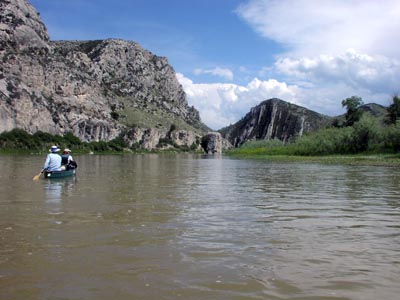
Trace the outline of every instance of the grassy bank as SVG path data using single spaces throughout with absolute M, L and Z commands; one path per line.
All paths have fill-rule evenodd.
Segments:
M 238 148 L 231 150 L 227 154 L 235 157 L 264 159 L 276 161 L 290 161 L 313 162 L 336 164 L 379 165 L 400 166 L 400 120 L 393 123 L 379 123 L 377 119 L 368 114 L 364 114 L 360 119 L 351 126 L 329 127 L 297 137 L 286 143 L 279 140 L 257 140 L 249 141 L 243 144 Z
M 400 153 L 380 153 L 375 151 L 356 153 L 329 153 L 325 154 L 324 145 L 313 142 L 313 145 L 318 145 L 319 151 L 309 145 L 307 146 L 304 141 L 285 145 L 281 141 L 271 140 L 269 141 L 254 141 L 246 143 L 240 147 L 226 152 L 228 156 L 246 159 L 256 159 L 281 162 L 296 162 L 313 163 L 336 164 L 361 165 L 375 165 L 396 166 L 400 166 Z
M 261 154 L 260 152 L 256 153 L 243 153 L 236 151 L 230 151 L 226 153 L 229 156 L 244 159 L 254 159 L 266 161 L 277 162 L 290 162 L 311 163 L 334 164 L 356 165 L 377 166 L 387 166 L 400 167 L 400 155 L 396 154 L 365 154 L 343 155 L 335 155 L 313 156 L 288 155 L 284 155 L 268 154 L 269 153 Z

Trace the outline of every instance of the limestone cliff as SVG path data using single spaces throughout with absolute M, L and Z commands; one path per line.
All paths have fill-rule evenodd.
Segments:
M 229 141 L 223 138 L 219 132 L 210 132 L 208 133 L 202 137 L 200 145 L 205 152 L 205 153 L 209 154 L 222 153 L 224 149 L 225 150 L 231 149 L 233 147 Z
M 93 41 L 50 41 L 46 28 L 36 10 L 26 0 L 0 0 L 0 59 L 2 63 L 0 67 L 0 132 L 19 127 L 31 133 L 41 130 L 53 134 L 64 134 L 70 131 L 84 141 L 108 141 L 122 134 L 126 136 L 133 130 L 144 132 L 157 130 L 160 134 L 138 134 L 143 138 L 154 137 L 153 141 L 142 140 L 138 142 L 151 146 L 168 133 L 172 123 L 180 129 L 200 134 L 207 129 L 200 119 L 198 111 L 187 103 L 184 92 L 166 58 L 157 56 L 144 49 L 138 44 L 133 42 L 113 39 Z
M 292 138 L 296 136 L 300 136 L 307 132 L 316 130 L 328 124 L 331 120 L 331 118 L 296 105 L 275 98 L 264 101 L 257 106 L 252 108 L 246 116 L 236 123 L 220 130 L 222 136 L 232 143 L 236 148 L 248 140 L 263 139 L 269 140 L 272 139 L 278 139 L 287 142 Z

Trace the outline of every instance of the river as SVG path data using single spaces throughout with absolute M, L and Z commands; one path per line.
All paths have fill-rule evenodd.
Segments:
M 312 299 L 394 300 L 400 296 L 400 169 L 392 167 L 382 167 L 285 163 L 234 159 L 222 156 L 144 154 L 138 155 L 104 156 L 90 155 L 76 157 L 79 167 L 74 178 L 32 181 L 44 162 L 44 156 L 0 156 L 0 299 L 20 300 L 87 299 L 183 299 L 187 300 Z

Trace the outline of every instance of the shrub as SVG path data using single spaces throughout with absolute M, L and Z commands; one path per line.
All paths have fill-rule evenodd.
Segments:
M 158 143 L 156 147 L 158 148 L 162 148 L 168 145 L 174 145 L 174 141 L 171 139 L 167 137 L 163 138 L 160 138 Z
M 388 108 L 388 118 L 387 123 L 392 124 L 396 124 L 397 121 L 400 117 L 400 97 L 397 95 L 393 97 L 393 102 Z
M 379 126 L 376 119 L 367 114 L 364 114 L 359 121 L 354 124 L 353 128 L 354 128 L 352 144 L 354 148 L 354 152 L 361 152 L 366 151 L 372 149 L 374 145 L 378 145 L 379 143 L 378 139 L 379 133 Z
M 277 139 L 272 139 L 274 140 L 254 140 L 246 142 L 241 146 L 241 148 L 246 149 L 251 149 L 263 147 L 264 148 L 271 149 L 284 146 L 284 142 L 281 141 Z
M 383 134 L 383 144 L 384 148 L 390 151 L 394 151 L 396 152 L 400 151 L 400 122 L 398 121 L 397 123 L 387 127 Z
M 0 136 L 0 144 L 2 148 L 19 149 L 29 150 L 32 149 L 36 149 L 39 147 L 38 146 L 33 137 L 33 136 L 22 129 L 17 128 L 10 131 L 1 133 Z
M 118 137 L 108 142 L 108 145 L 111 150 L 117 151 L 121 151 L 125 148 L 129 146 L 128 145 L 125 141 L 121 136 Z
M 50 143 L 54 141 L 54 136 L 49 133 L 40 131 L 37 131 L 37 132 L 33 134 L 34 139 L 41 143 L 43 142 L 46 143 Z
M 293 144 L 289 145 L 293 154 L 298 155 L 326 155 L 336 153 L 340 154 L 349 152 L 351 141 L 351 137 L 353 129 L 351 127 L 341 128 L 334 127 L 330 128 L 322 129 L 316 132 L 309 133 L 297 139 Z
M 66 144 L 71 145 L 78 146 L 82 144 L 82 143 L 79 138 L 75 136 L 72 132 L 66 132 L 68 133 L 64 134 L 63 138 Z

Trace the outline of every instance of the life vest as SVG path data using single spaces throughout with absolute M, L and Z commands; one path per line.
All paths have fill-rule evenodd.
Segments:
M 68 159 L 70 155 L 68 154 L 64 154 L 66 155 L 61 155 L 62 159 L 62 160 L 61 164 L 64 165 L 68 164 Z

